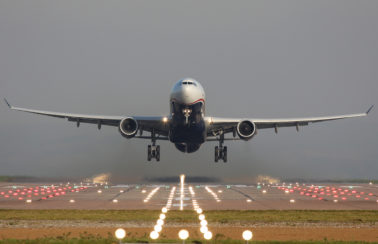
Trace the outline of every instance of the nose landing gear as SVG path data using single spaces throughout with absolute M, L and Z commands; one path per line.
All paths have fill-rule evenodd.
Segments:
M 214 160 L 216 164 L 219 160 L 223 160 L 224 163 L 228 162 L 227 161 L 227 146 L 223 146 L 224 140 L 224 134 L 221 134 L 219 140 L 219 146 L 215 146 L 215 158 Z

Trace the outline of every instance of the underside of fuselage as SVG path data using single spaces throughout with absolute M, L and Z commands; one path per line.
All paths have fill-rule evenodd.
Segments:
M 190 105 L 180 103 L 176 101 L 172 100 L 171 105 L 172 117 L 170 125 L 169 138 L 171 142 L 175 144 L 176 148 L 182 152 L 191 153 L 196 151 L 200 148 L 201 144 L 205 142 L 206 134 L 206 128 L 205 123 L 203 117 L 203 108 L 204 104 L 202 100 Z

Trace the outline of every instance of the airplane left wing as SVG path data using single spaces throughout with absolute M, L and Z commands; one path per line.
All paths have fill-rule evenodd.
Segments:
M 347 118 L 362 117 L 367 116 L 372 109 L 374 105 L 373 105 L 365 113 L 349 114 L 345 115 L 327 116 L 316 117 L 300 118 L 274 119 L 261 119 L 257 118 L 253 119 L 235 119 L 225 118 L 207 117 L 206 119 L 210 125 L 208 132 L 208 136 L 214 136 L 218 134 L 218 131 L 222 131 L 226 133 L 235 131 L 235 127 L 237 126 L 240 121 L 247 120 L 252 121 L 256 125 L 256 129 L 262 129 L 273 128 L 277 131 L 278 127 L 296 127 L 298 131 L 299 126 L 305 126 L 311 123 L 315 123 L 327 121 L 343 119 Z
M 10 109 L 25 112 L 53 117 L 66 119 L 69 121 L 76 122 L 78 127 L 82 123 L 97 124 L 99 129 L 101 128 L 101 125 L 105 125 L 118 127 L 122 119 L 129 117 L 131 117 L 137 121 L 142 130 L 146 131 L 150 131 L 155 130 L 156 133 L 164 136 L 168 136 L 168 128 L 167 130 L 162 116 L 117 116 L 95 115 L 80 114 L 70 113 L 52 112 L 50 111 L 38 110 L 11 106 L 9 102 L 5 98 L 4 100 L 5 102 Z M 149 137 L 135 136 L 138 138 L 148 139 Z

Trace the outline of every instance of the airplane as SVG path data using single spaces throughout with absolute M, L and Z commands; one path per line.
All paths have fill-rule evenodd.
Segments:
M 78 114 L 54 112 L 15 107 L 11 106 L 8 101 L 4 99 L 10 109 L 60 118 L 64 118 L 69 121 L 76 122 L 77 128 L 83 123 L 97 124 L 99 130 L 104 125 L 118 127 L 120 134 L 127 139 L 138 138 L 151 140 L 151 144 L 147 146 L 147 160 L 155 159 L 160 162 L 160 146 L 155 144 L 157 140 L 166 140 L 172 142 L 178 150 L 184 153 L 192 153 L 197 151 L 204 142 L 211 141 L 217 141 L 219 145 L 215 146 L 214 155 L 214 162 L 220 161 L 227 162 L 227 156 L 228 152 L 227 147 L 223 145 L 225 141 L 232 140 L 240 140 L 249 141 L 257 134 L 258 130 L 272 128 L 277 132 L 279 127 L 295 127 L 298 132 L 300 126 L 306 126 L 310 123 L 314 123 L 340 119 L 367 116 L 372 109 L 373 105 L 364 113 L 330 116 L 302 118 L 276 119 L 246 118 L 222 118 L 209 116 L 205 116 L 205 93 L 201 84 L 193 78 L 185 78 L 174 84 L 170 94 L 170 114 L 166 116 L 111 116 Z M 149 132 L 150 136 L 144 136 L 143 131 Z M 225 134 L 232 134 L 232 137 L 225 137 Z

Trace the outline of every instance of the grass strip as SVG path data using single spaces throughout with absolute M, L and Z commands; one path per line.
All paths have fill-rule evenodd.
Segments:
M 308 222 L 313 223 L 322 222 L 331 223 L 335 222 L 354 223 L 374 223 L 378 222 L 378 210 L 248 210 L 244 211 L 230 210 L 212 210 L 210 211 L 205 211 L 206 218 L 209 222 L 226 223 L 253 223 L 257 222 L 262 223 L 285 222 Z M 138 221 L 142 222 L 149 221 L 155 221 L 161 212 L 157 210 L 62 210 L 18 210 L 0 209 L 0 220 L 76 220 L 99 221 Z M 178 223 L 189 223 L 198 222 L 197 216 L 194 211 L 178 211 L 174 210 L 167 213 L 167 221 Z

